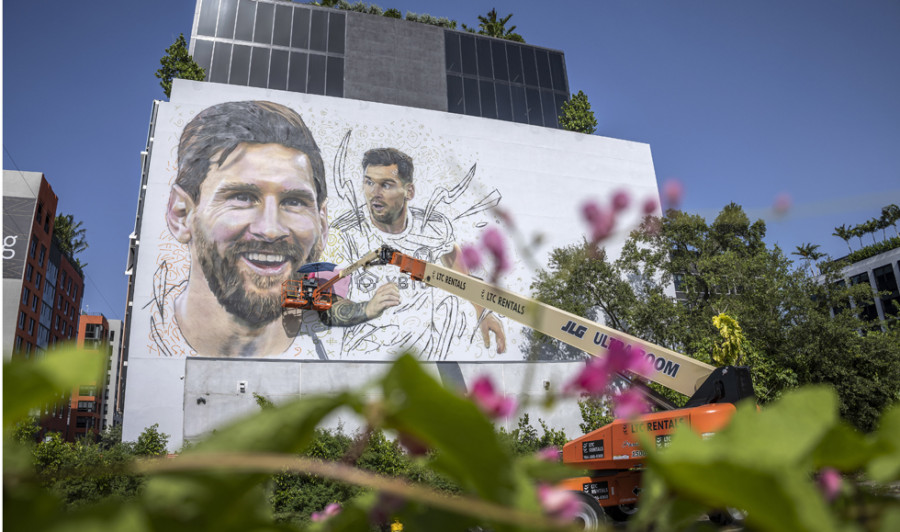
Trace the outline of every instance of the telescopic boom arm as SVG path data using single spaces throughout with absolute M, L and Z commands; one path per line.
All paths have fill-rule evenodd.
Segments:
M 653 363 L 653 371 L 642 377 L 688 396 L 692 396 L 715 368 L 705 363 L 551 306 L 531 298 L 520 295 L 449 268 L 410 257 L 387 246 L 376 249 L 343 271 L 328 283 L 332 283 L 358 269 L 373 265 L 392 264 L 414 279 L 460 297 L 561 341 L 594 356 L 603 356 L 615 342 L 622 342 L 627 348 L 641 350 Z

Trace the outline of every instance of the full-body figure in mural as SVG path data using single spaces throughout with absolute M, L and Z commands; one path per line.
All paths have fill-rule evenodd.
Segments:
M 307 311 L 293 321 L 283 320 L 280 296 L 281 285 L 299 266 L 319 259 L 328 232 L 325 170 L 319 148 L 301 117 L 287 107 L 269 102 L 227 102 L 203 110 L 184 127 L 179 144 L 177 176 L 170 193 L 166 214 L 167 226 L 176 240 L 189 248 L 189 277 L 172 284 L 166 262 L 160 264 L 155 280 L 151 326 L 151 339 L 162 355 L 194 354 L 204 356 L 238 357 L 292 354 L 296 356 L 328 358 L 317 336 L 329 325 L 353 326 L 378 316 L 386 309 L 399 303 L 398 287 L 388 285 L 372 292 L 364 304 L 341 298 L 322 316 Z
M 421 209 L 407 205 L 416 196 L 413 180 L 413 161 L 409 156 L 392 147 L 367 151 L 362 160 L 364 205 L 340 215 L 332 224 L 340 233 L 347 257 L 352 261 L 384 243 L 414 257 L 431 262 L 439 260 L 446 266 L 467 274 L 459 247 L 455 242 L 452 224 L 446 216 L 432 208 Z M 446 358 L 453 338 L 463 338 L 467 328 L 456 297 L 437 292 L 420 282 L 413 281 L 392 267 L 374 267 L 353 276 L 350 298 L 368 297 L 387 286 L 396 286 L 402 295 L 401 304 L 392 309 L 381 319 L 353 326 L 344 331 L 342 355 L 351 357 L 377 352 L 391 354 L 411 350 L 424 359 L 440 360 Z M 490 348 L 490 333 L 495 335 L 497 353 L 505 352 L 505 333 L 498 318 L 475 305 L 475 313 L 485 346 Z

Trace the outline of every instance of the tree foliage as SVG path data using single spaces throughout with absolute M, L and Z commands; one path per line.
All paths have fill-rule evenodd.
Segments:
M 570 100 L 564 103 L 561 109 L 562 114 L 559 117 L 559 122 L 563 129 L 570 131 L 592 134 L 596 131 L 597 122 L 587 97 L 581 90 L 577 94 L 573 94 Z
M 88 265 L 81 262 L 77 255 L 89 247 L 86 238 L 86 230 L 82 226 L 82 221 L 75 221 L 73 214 L 64 214 L 60 213 L 55 219 L 53 233 L 62 251 L 74 260 L 76 265 L 80 270 Z
M 169 435 L 159 432 L 157 423 L 144 430 L 135 443 L 134 448 L 135 455 L 152 457 L 165 456 L 167 451 L 167 446 Z
M 7 363 L 4 367 L 4 505 L 4 527 L 11 530 L 66 530 L 76 532 L 100 530 L 373 530 L 398 519 L 406 529 L 444 531 L 483 528 L 499 531 L 572 529 L 547 518 L 547 497 L 540 497 L 538 486 L 583 473 L 531 455 L 532 450 L 566 440 L 564 434 L 545 427 L 541 437 L 524 416 L 513 433 L 499 433 L 474 402 L 441 386 L 414 358 L 406 354 L 393 363 L 384 376 L 361 388 L 328 395 L 315 395 L 267 409 L 223 427 L 174 458 L 132 460 L 136 450 L 110 433 L 103 438 L 112 448 L 86 440 L 71 444 L 52 436 L 42 444 L 9 438 L 13 428 L 46 400 L 84 381 L 78 371 L 52 373 L 32 360 Z M 636 529 L 697 530 L 699 516 L 715 508 L 734 507 L 747 510 L 747 527 L 760 531 L 894 530 L 900 518 L 895 497 L 876 493 L 869 482 L 886 483 L 900 481 L 900 407 L 883 414 L 878 431 L 864 436 L 837 419 L 837 397 L 823 386 L 790 392 L 759 412 L 752 403 L 742 403 L 727 428 L 700 437 L 683 424 L 666 449 L 659 451 L 651 441 L 644 444 L 647 468 Z M 845 486 L 829 506 L 815 487 L 814 472 L 824 467 L 863 474 L 868 482 Z M 341 411 L 360 416 L 369 428 L 353 437 L 316 428 L 324 419 Z M 389 430 L 427 450 L 424 456 L 410 456 L 380 431 Z M 323 523 L 309 523 L 303 516 L 339 500 L 342 509 Z M 47 354 L 47 367 L 65 366 L 72 352 Z M 150 427 L 147 440 L 161 440 L 156 427 Z M 415 484 L 400 483 L 392 475 L 403 473 Z M 33 392 L 25 394 L 13 379 L 21 380 Z
M 161 66 L 156 72 L 156 77 L 161 79 L 160 84 L 167 98 L 171 96 L 172 83 L 175 78 L 199 81 L 205 80 L 206 73 L 202 67 L 194 61 L 192 57 L 188 52 L 187 42 L 181 33 L 174 43 L 166 49 L 166 55 L 160 59 Z
M 506 27 L 513 15 L 512 13 L 504 17 L 499 17 L 495 7 L 485 15 L 480 15 L 477 17 L 479 22 L 477 31 L 463 24 L 463 29 L 478 34 L 524 43 L 525 41 L 521 35 L 515 32 L 516 26 Z
M 796 269 L 777 246 L 769 248 L 764 241 L 766 227 L 763 221 L 751 222 L 739 205 L 729 204 L 709 223 L 699 216 L 672 210 L 660 220 L 650 218 L 627 239 L 619 259 L 611 262 L 604 251 L 585 242 L 552 251 L 548 268 L 538 274 L 532 288 L 538 299 L 568 311 L 606 324 L 616 329 L 710 363 L 723 352 L 722 336 L 712 319 L 726 312 L 741 328 L 740 354 L 752 373 L 758 401 L 765 404 L 781 395 L 785 390 L 802 384 L 829 383 L 839 392 L 841 416 L 865 431 L 873 428 L 880 412 L 897 399 L 900 388 L 900 337 L 898 331 L 874 331 L 858 317 L 858 307 L 872 302 L 873 296 L 868 286 L 840 286 L 838 264 L 821 263 L 821 278 L 802 268 Z M 536 336 L 531 352 L 571 359 L 572 350 L 558 349 L 555 341 Z M 674 284 L 678 298 L 670 297 L 669 287 Z M 847 304 L 852 297 L 857 309 Z

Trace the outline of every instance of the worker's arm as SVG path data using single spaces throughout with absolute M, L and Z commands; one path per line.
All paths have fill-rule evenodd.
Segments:
M 334 300 L 329 310 L 319 312 L 322 323 L 328 326 L 348 327 L 362 323 L 378 317 L 388 308 L 398 305 L 400 301 L 398 286 L 394 283 L 388 283 L 378 288 L 372 298 L 367 302 L 356 302 L 334 295 Z
M 492 313 L 488 312 L 486 313 L 484 308 L 472 302 L 475 311 L 476 319 L 479 319 L 479 326 L 485 346 L 490 348 L 490 332 L 493 332 L 496 337 L 496 345 L 497 353 L 504 353 L 506 349 L 505 338 L 505 333 L 502 325 L 498 318 Z M 462 260 L 462 253 L 460 247 L 455 243 L 453 249 L 442 257 L 442 263 L 447 267 L 464 274 L 469 275 L 468 269 Z M 482 320 L 482 313 L 485 314 Z

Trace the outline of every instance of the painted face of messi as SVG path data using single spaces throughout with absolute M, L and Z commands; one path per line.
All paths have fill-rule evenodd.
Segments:
M 221 167 L 212 164 L 201 189 L 192 224 L 192 256 L 199 261 L 210 288 L 220 304 L 230 313 L 253 325 L 264 325 L 274 320 L 281 314 L 280 293 L 281 284 L 301 265 L 318 259 L 327 233 L 327 217 L 325 204 L 318 208 L 312 169 L 308 156 L 300 151 L 277 144 L 242 144 L 232 152 Z
M 414 197 L 414 188 L 412 183 L 404 184 L 399 176 L 397 165 L 381 166 L 371 166 L 366 166 L 363 184 L 363 191 L 371 218 L 375 226 L 383 231 L 391 233 L 399 233 L 405 229 L 406 221 L 407 202 Z

